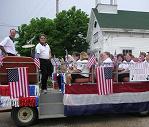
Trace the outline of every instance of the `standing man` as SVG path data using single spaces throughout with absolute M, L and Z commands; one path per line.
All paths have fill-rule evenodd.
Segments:
M 10 29 L 10 35 L 8 37 L 4 38 L 5 39 L 1 42 L 0 43 L 0 48 L 2 52 L 3 55 L 4 53 L 4 56 L 15 56 L 16 54 L 15 46 L 14 41 L 15 36 L 16 34 L 16 30 L 14 29 Z
M 52 67 L 51 60 L 51 50 L 48 44 L 46 43 L 47 39 L 45 34 L 41 34 L 39 37 L 39 42 L 36 46 L 35 51 L 36 54 L 35 55 L 36 58 L 39 58 L 40 62 L 40 68 L 42 77 L 41 78 L 41 84 L 42 82 L 41 90 L 42 88 L 42 93 L 47 93 L 47 82 L 48 78 L 52 72 L 51 71 L 51 65 Z

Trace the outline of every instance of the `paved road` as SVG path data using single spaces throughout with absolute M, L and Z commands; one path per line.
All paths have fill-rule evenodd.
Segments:
M 99 116 L 99 115 L 79 117 L 72 117 L 64 118 L 50 119 L 38 120 L 38 122 L 37 124 L 32 126 L 33 127 L 149 127 L 149 116 L 147 117 L 140 117 L 133 115 L 113 115 L 109 114 L 111 115 L 105 115 Z M 10 113 L 6 112 L 8 113 L 0 113 L 0 127 L 16 127 L 10 117 Z

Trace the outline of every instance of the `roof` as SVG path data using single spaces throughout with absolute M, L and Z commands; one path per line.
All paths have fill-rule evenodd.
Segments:
M 145 30 L 149 29 L 149 12 L 144 12 L 130 11 L 118 10 L 118 14 L 110 14 L 102 13 L 98 13 L 98 10 L 95 8 L 92 9 L 96 17 L 101 28 L 118 28 L 135 29 L 145 29 Z

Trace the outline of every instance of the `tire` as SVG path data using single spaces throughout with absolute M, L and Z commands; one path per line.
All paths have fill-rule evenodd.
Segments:
M 12 109 L 11 113 L 11 117 L 17 126 L 22 127 L 24 127 L 29 126 L 34 124 L 38 118 L 38 112 L 37 108 L 27 107 L 17 107 L 16 109 L 16 107 Z

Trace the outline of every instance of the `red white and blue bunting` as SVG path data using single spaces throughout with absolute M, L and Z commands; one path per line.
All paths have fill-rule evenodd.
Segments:
M 29 97 L 24 97 L 12 99 L 10 97 L 10 89 L 8 85 L 0 85 L 0 110 L 11 109 L 11 107 L 24 107 L 22 106 L 36 107 L 38 106 L 38 102 L 39 90 L 39 86 L 37 85 L 31 84 L 33 85 L 29 85 Z
M 122 113 L 135 112 L 139 112 L 148 111 L 149 107 L 149 83 L 147 82 L 138 82 L 134 83 L 130 82 L 127 82 L 124 84 L 119 83 L 113 84 L 113 94 L 107 95 L 98 95 L 98 85 L 86 84 L 82 85 L 76 84 L 71 86 L 67 85 L 65 87 L 65 92 L 63 100 L 64 106 L 64 112 L 65 116 L 81 115 L 85 115 L 101 113 Z
M 9 96 L 0 96 L 0 110 L 11 109 L 11 100 Z

